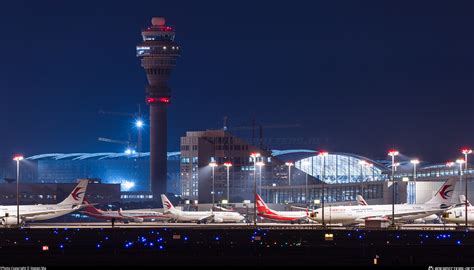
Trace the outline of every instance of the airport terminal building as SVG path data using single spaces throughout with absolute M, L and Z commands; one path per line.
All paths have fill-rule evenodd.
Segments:
M 357 195 L 361 194 L 370 203 L 392 203 L 392 186 L 395 187 L 395 202 L 406 203 L 409 196 L 414 196 L 417 203 L 423 203 L 431 197 L 448 177 L 459 177 L 459 166 L 450 167 L 443 164 L 430 164 L 422 161 L 417 170 L 416 185 L 409 184 L 414 182 L 413 167 L 408 160 L 396 160 L 400 163 L 395 174 L 395 185 L 390 182 L 391 172 L 390 162 L 386 160 L 376 160 L 350 153 L 332 152 L 323 156 L 317 151 L 305 149 L 281 150 L 272 150 L 265 147 L 252 145 L 224 130 L 188 131 L 181 139 L 181 152 L 168 152 L 168 192 L 181 197 L 182 201 L 205 203 L 228 201 L 232 203 L 240 203 L 245 200 L 253 200 L 255 181 L 257 181 L 257 191 L 268 203 L 309 205 L 322 200 L 329 204 L 353 204 Z M 100 185 L 115 185 L 121 188 L 109 188 L 110 192 L 116 192 L 122 201 L 141 201 L 154 199 L 150 192 L 149 153 L 52 153 L 31 156 L 22 161 L 20 177 L 21 184 L 62 184 L 73 183 L 82 178 L 94 179 Z M 15 163 L 10 159 L 2 159 L 0 163 L 0 178 L 12 183 L 16 177 Z M 474 171 L 470 166 L 462 180 L 468 179 L 468 198 L 473 202 L 474 186 L 471 181 Z M 458 183 L 454 193 L 454 199 L 464 192 L 464 182 Z M 13 194 L 0 194 L 0 203 L 4 203 Z M 253 158 L 250 154 L 259 152 L 261 157 Z

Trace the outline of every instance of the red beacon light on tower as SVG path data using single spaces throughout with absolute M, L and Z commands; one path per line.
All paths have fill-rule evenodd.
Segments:
M 158 98 L 152 97 L 148 97 L 147 99 L 147 103 L 149 104 L 162 103 L 169 104 L 171 100 L 170 99 L 169 97 L 162 97 Z

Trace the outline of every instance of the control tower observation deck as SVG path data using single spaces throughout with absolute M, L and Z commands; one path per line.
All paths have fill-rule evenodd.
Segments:
M 148 83 L 146 87 L 146 101 L 150 108 L 150 189 L 154 196 L 154 200 L 160 200 L 160 194 L 165 194 L 167 190 L 166 184 L 167 176 L 167 108 L 171 101 L 171 90 L 168 85 L 168 81 L 171 73 L 180 54 L 180 47 L 175 41 L 175 32 L 173 28 L 165 24 L 165 19 L 161 17 L 154 17 L 152 20 L 152 25 L 142 31 L 143 42 L 136 47 L 137 57 L 141 58 L 141 65 L 145 71 L 147 77 Z

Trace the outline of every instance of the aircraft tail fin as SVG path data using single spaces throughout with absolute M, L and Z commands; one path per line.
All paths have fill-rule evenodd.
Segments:
M 459 195 L 460 201 L 462 204 L 467 204 L 468 206 L 472 206 L 470 202 L 467 200 L 465 195 Z
M 432 198 L 427 202 L 424 204 L 443 204 L 447 205 L 451 203 L 451 199 L 454 191 L 457 180 L 457 177 L 452 177 L 447 180 L 440 188 Z
M 89 180 L 85 179 L 82 179 L 69 195 L 66 199 L 59 203 L 58 205 L 82 205 L 84 200 L 87 187 Z
M 258 213 L 267 213 L 271 211 L 270 209 L 259 195 L 260 194 L 256 194 L 256 199 L 257 209 Z
M 357 195 L 357 197 L 356 197 L 358 205 L 363 206 L 367 206 L 368 204 L 365 200 L 361 195 Z
M 166 195 L 162 194 L 161 193 L 162 205 L 163 203 L 164 212 L 166 212 L 174 209 L 174 206 L 173 205 L 169 200 Z
M 102 215 L 102 210 L 98 209 L 92 204 L 89 202 L 87 198 L 84 198 L 83 203 L 86 206 L 80 211 L 86 214 Z

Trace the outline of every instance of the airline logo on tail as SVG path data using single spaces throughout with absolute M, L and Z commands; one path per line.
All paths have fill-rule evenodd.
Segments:
M 86 192 L 79 192 L 84 188 L 80 187 L 76 187 L 71 193 L 72 198 L 77 201 L 80 201 L 82 197 L 82 195 Z
M 162 201 L 163 207 L 166 210 L 170 210 L 174 208 L 172 204 L 166 196 L 167 195 L 161 194 Z
M 449 204 L 450 202 L 451 197 L 456 185 L 456 181 L 457 179 L 458 178 L 454 177 L 453 178 L 449 178 L 441 187 L 436 193 L 426 204 L 439 204 L 437 203 L 445 204 Z
M 439 192 L 440 196 L 444 199 L 447 200 L 450 195 L 449 193 L 453 191 L 455 189 L 450 189 L 451 185 L 443 185 L 443 186 Z

